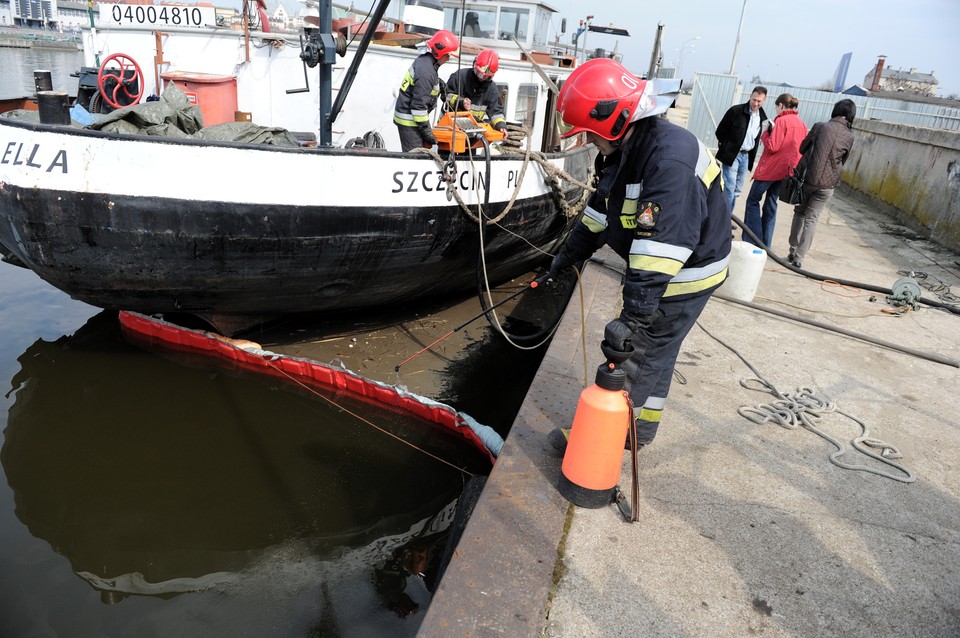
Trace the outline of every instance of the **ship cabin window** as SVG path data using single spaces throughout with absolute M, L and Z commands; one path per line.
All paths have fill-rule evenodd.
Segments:
M 462 25 L 464 37 L 491 38 L 496 31 L 497 14 L 495 8 L 467 6 L 464 10 L 460 7 L 444 7 L 444 28 L 456 34 L 460 34 Z
M 541 8 L 537 8 L 535 13 L 534 22 L 532 26 L 533 34 L 533 45 L 538 46 L 547 46 L 549 42 L 551 17 L 554 13 Z
M 537 107 L 537 99 L 539 91 L 538 85 L 534 84 L 523 84 L 518 87 L 516 108 L 515 113 L 515 119 L 530 130 L 534 130 L 534 125 Z
M 529 32 L 529 10 L 525 9 L 503 7 L 505 8 L 501 8 L 498 38 L 502 40 L 510 40 L 515 37 L 520 43 L 527 43 L 527 35 Z

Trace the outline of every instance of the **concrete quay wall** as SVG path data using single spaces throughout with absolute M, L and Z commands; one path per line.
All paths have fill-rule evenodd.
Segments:
M 841 175 L 842 184 L 859 196 L 894 209 L 899 220 L 923 231 L 934 241 L 955 251 L 960 251 L 960 132 L 917 127 L 870 120 L 854 122 L 854 147 Z

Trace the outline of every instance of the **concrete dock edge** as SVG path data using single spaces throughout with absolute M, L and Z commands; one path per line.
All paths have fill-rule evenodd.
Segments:
M 555 489 L 560 473 L 561 456 L 547 443 L 547 435 L 555 427 L 570 427 L 584 383 L 584 362 L 581 333 L 582 325 L 586 334 L 588 383 L 592 383 L 596 367 L 603 360 L 597 344 L 601 341 L 606 319 L 612 317 L 619 302 L 620 274 L 588 261 L 581 276 L 581 287 L 575 289 L 554 338 L 533 381 L 499 457 L 423 621 L 418 636 L 435 638 L 501 636 L 532 637 L 540 634 L 553 577 L 555 561 L 569 504 Z M 606 248 L 596 256 L 622 264 L 622 260 Z

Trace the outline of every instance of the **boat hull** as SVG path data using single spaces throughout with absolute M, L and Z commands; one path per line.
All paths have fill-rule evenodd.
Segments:
M 458 161 L 457 191 L 470 213 L 449 196 L 441 171 L 432 158 L 382 151 L 331 149 L 281 149 L 240 144 L 161 140 L 0 121 L 0 241 L 9 253 L 57 288 L 93 306 L 150 313 L 181 312 L 253 315 L 348 311 L 460 292 L 476 286 L 482 230 L 472 217 L 483 202 L 488 218 L 510 209 L 497 225 L 483 225 L 482 240 L 488 278 L 495 281 L 511 278 L 546 260 L 574 220 L 557 207 L 558 196 L 573 204 L 583 193 L 577 186 L 558 192 L 537 164 L 528 165 L 521 184 L 522 157 L 493 157 L 487 178 L 483 162 Z M 550 158 L 551 165 L 585 181 L 592 155 L 582 149 Z

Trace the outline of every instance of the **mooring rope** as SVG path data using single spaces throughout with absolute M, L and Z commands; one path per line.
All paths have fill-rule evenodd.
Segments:
M 833 444 L 838 449 L 828 457 L 833 464 L 843 469 L 867 472 L 905 483 L 913 483 L 917 479 L 909 469 L 893 461 L 903 457 L 897 448 L 878 439 L 870 438 L 868 425 L 852 415 L 837 408 L 834 403 L 816 394 L 811 388 L 801 387 L 791 393 L 780 392 L 770 381 L 763 377 L 751 363 L 735 349 L 711 333 L 698 321 L 697 325 L 710 337 L 735 354 L 756 376 L 752 379 L 740 379 L 741 386 L 747 389 L 770 393 L 777 399 L 751 407 L 739 407 L 737 413 L 756 424 L 772 422 L 791 430 L 802 426 Z M 848 449 L 838 440 L 816 427 L 824 415 L 833 412 L 845 416 L 860 426 L 862 433 L 851 440 L 852 447 L 863 454 L 891 467 L 904 475 L 897 475 L 864 465 L 847 463 L 839 459 Z M 868 448 L 880 449 L 878 454 Z
M 528 167 L 532 162 L 540 165 L 545 174 L 545 180 L 550 187 L 551 195 L 558 207 L 567 218 L 576 216 L 582 211 L 590 194 L 595 190 L 592 184 L 592 166 L 586 182 L 582 182 L 560 168 L 553 165 L 543 153 L 532 150 L 529 146 L 529 131 L 524 128 L 528 147 L 523 152 L 524 158 L 516 184 L 505 208 L 495 217 L 484 220 L 487 225 L 498 224 L 511 210 L 518 196 Z M 449 175 L 447 169 L 448 163 L 437 152 L 430 148 L 414 148 L 410 152 L 426 154 L 433 158 L 438 167 L 444 174 L 444 180 L 452 183 L 448 188 L 464 214 L 475 223 L 480 223 L 480 218 L 473 213 L 460 194 L 456 186 L 455 162 L 450 164 L 453 173 Z M 571 206 L 563 196 L 562 184 L 563 180 L 582 189 L 581 198 Z

